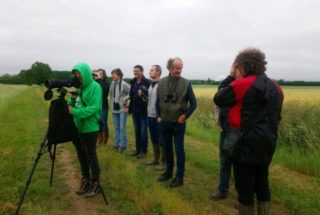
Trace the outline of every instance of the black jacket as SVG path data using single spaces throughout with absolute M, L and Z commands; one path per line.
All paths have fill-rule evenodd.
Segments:
M 228 116 L 228 123 L 230 127 L 235 127 L 241 130 L 243 134 L 243 140 L 240 147 L 239 152 L 235 159 L 235 162 L 246 164 L 261 165 L 268 165 L 271 161 L 275 150 L 276 144 L 278 127 L 281 117 L 281 111 L 283 99 L 283 92 L 280 86 L 275 82 L 270 79 L 264 74 L 256 76 L 252 75 L 233 81 L 229 86 L 218 91 L 214 98 L 215 103 L 222 108 L 231 107 Z
M 228 122 L 227 122 L 229 110 L 230 109 L 229 107 L 225 108 L 221 108 L 220 106 L 220 112 L 218 120 L 220 125 L 220 126 L 224 132 L 228 129 Z M 230 76 L 230 75 L 226 78 L 219 84 L 218 89 L 219 90 L 220 90 L 229 86 L 229 84 L 235 80 L 232 76 Z
M 99 83 L 102 89 L 103 94 L 102 95 L 102 108 L 103 110 L 108 109 L 109 105 L 108 104 L 108 97 L 110 86 L 109 82 L 106 81 L 108 80 L 100 79 L 96 79 L 96 82 Z
M 130 96 L 129 113 L 132 113 L 136 111 L 134 110 L 139 110 L 137 111 L 140 115 L 147 116 L 148 95 L 148 89 L 151 83 L 151 81 L 143 76 L 141 83 L 137 84 L 137 79 L 135 78 L 130 81 Z M 143 91 L 141 92 L 143 92 L 141 96 L 138 96 L 136 91 L 139 89 Z

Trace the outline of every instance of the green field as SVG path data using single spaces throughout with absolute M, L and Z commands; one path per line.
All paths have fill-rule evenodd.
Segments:
M 229 198 L 218 202 L 208 201 L 208 196 L 215 191 L 219 177 L 219 168 L 218 145 L 219 132 L 214 123 L 212 99 L 216 87 L 195 87 L 198 103 L 198 109 L 188 121 L 185 143 L 186 153 L 186 161 L 185 186 L 171 190 L 167 183 L 157 183 L 156 179 L 160 173 L 145 164 L 147 160 L 137 160 L 129 155 L 134 148 L 132 121 L 128 119 L 129 151 L 123 154 L 116 153 L 112 150 L 113 136 L 112 120 L 109 114 L 109 121 L 111 136 L 108 146 L 98 148 L 98 153 L 101 169 L 101 182 L 111 205 L 105 206 L 101 195 L 88 199 L 74 194 L 79 182 L 79 168 L 72 143 L 59 145 L 53 186 L 49 188 L 50 166 L 50 159 L 48 153 L 42 156 L 28 191 L 20 214 L 46 214 L 50 215 L 65 214 L 192 214 L 237 214 L 237 210 L 233 208 L 236 197 L 236 193 L 233 187 L 233 178 Z M 287 87 L 285 91 L 285 100 L 277 150 L 270 171 L 270 181 L 272 193 L 272 214 L 291 214 L 310 215 L 319 214 L 320 208 L 320 124 L 319 120 L 320 88 L 314 87 Z M 0 214 L 13 214 L 18 200 L 46 129 L 48 121 L 47 116 L 49 103 L 43 100 L 43 88 L 36 86 L 24 86 L 0 85 Z M 152 153 L 148 153 L 148 160 L 152 158 Z

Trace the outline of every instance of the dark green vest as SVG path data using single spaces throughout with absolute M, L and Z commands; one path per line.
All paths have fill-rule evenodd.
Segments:
M 183 78 L 182 77 L 178 78 L 174 78 L 167 76 L 159 81 L 158 90 L 159 101 L 160 109 L 160 116 L 162 120 L 171 122 L 175 122 L 178 120 L 179 116 L 185 113 L 188 107 L 188 88 L 190 84 L 190 81 Z

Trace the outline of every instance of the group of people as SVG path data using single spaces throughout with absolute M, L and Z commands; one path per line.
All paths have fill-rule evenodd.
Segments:
M 132 155 L 139 159 L 145 158 L 148 151 L 148 132 L 151 140 L 154 158 L 148 164 L 155 165 L 157 169 L 165 171 L 157 178 L 158 182 L 170 180 L 169 187 L 177 187 L 183 185 L 185 165 L 184 137 L 186 129 L 186 121 L 192 114 L 198 105 L 190 81 L 182 77 L 183 61 L 178 57 L 169 59 L 167 63 L 168 75 L 161 79 L 162 69 L 159 65 L 154 65 L 149 69 L 150 80 L 144 76 L 144 69 L 140 64 L 133 67 L 134 78 L 128 83 L 124 82 L 122 71 L 118 68 L 111 71 L 112 79 L 111 85 L 106 80 L 106 72 L 102 69 L 97 70 L 92 73 L 90 67 L 84 63 L 77 64 L 72 71 L 75 76 L 81 83 L 80 90 L 69 99 L 69 112 L 73 117 L 79 133 L 79 140 L 75 145 L 81 168 L 82 178 L 77 194 L 84 194 L 89 197 L 98 194 L 101 188 L 99 182 L 100 170 L 96 150 L 96 144 L 107 144 L 109 133 L 107 118 L 109 107 L 112 114 L 115 132 L 114 145 L 114 150 L 121 153 L 127 150 L 128 143 L 126 129 L 126 124 L 128 113 L 132 115 L 135 137 L 135 150 Z M 245 49 L 237 55 L 232 66 L 230 74 L 220 85 L 218 91 L 214 97 L 217 113 L 217 121 L 221 130 L 220 149 L 229 133 L 232 128 L 237 129 L 241 135 L 241 142 L 235 156 L 227 156 L 220 150 L 220 183 L 216 192 L 209 197 L 215 200 L 225 198 L 228 192 L 231 169 L 233 167 L 236 189 L 238 193 L 239 214 L 254 214 L 254 199 L 256 194 L 259 215 L 269 214 L 270 208 L 270 193 L 268 179 L 268 170 L 275 148 L 283 98 L 283 93 L 280 86 L 265 75 L 266 63 L 264 53 L 257 49 Z M 174 177 L 174 149 L 176 160 L 176 172 Z

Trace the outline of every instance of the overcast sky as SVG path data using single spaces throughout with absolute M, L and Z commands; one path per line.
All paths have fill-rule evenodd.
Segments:
M 104 68 L 109 72 L 117 66 L 123 70 L 125 77 L 132 77 L 132 67 L 137 64 L 144 65 L 146 77 L 152 64 L 158 64 L 162 66 L 166 75 L 165 65 L 168 58 L 178 56 L 184 61 L 183 77 L 194 79 L 220 79 L 228 74 L 233 60 L 239 51 L 247 47 L 257 47 L 266 53 L 268 64 L 267 74 L 272 78 L 290 80 L 315 80 L 320 81 L 320 0 L 314 0 L 193 0 L 120 0 L 114 1 L 104 0 L 26 0 L 1 1 L 0 16 L 0 74 L 10 73 L 15 74 L 24 69 L 30 68 L 35 61 L 40 61 L 49 64 L 53 70 L 71 70 L 74 65 L 79 62 L 87 62 L 93 69 Z

